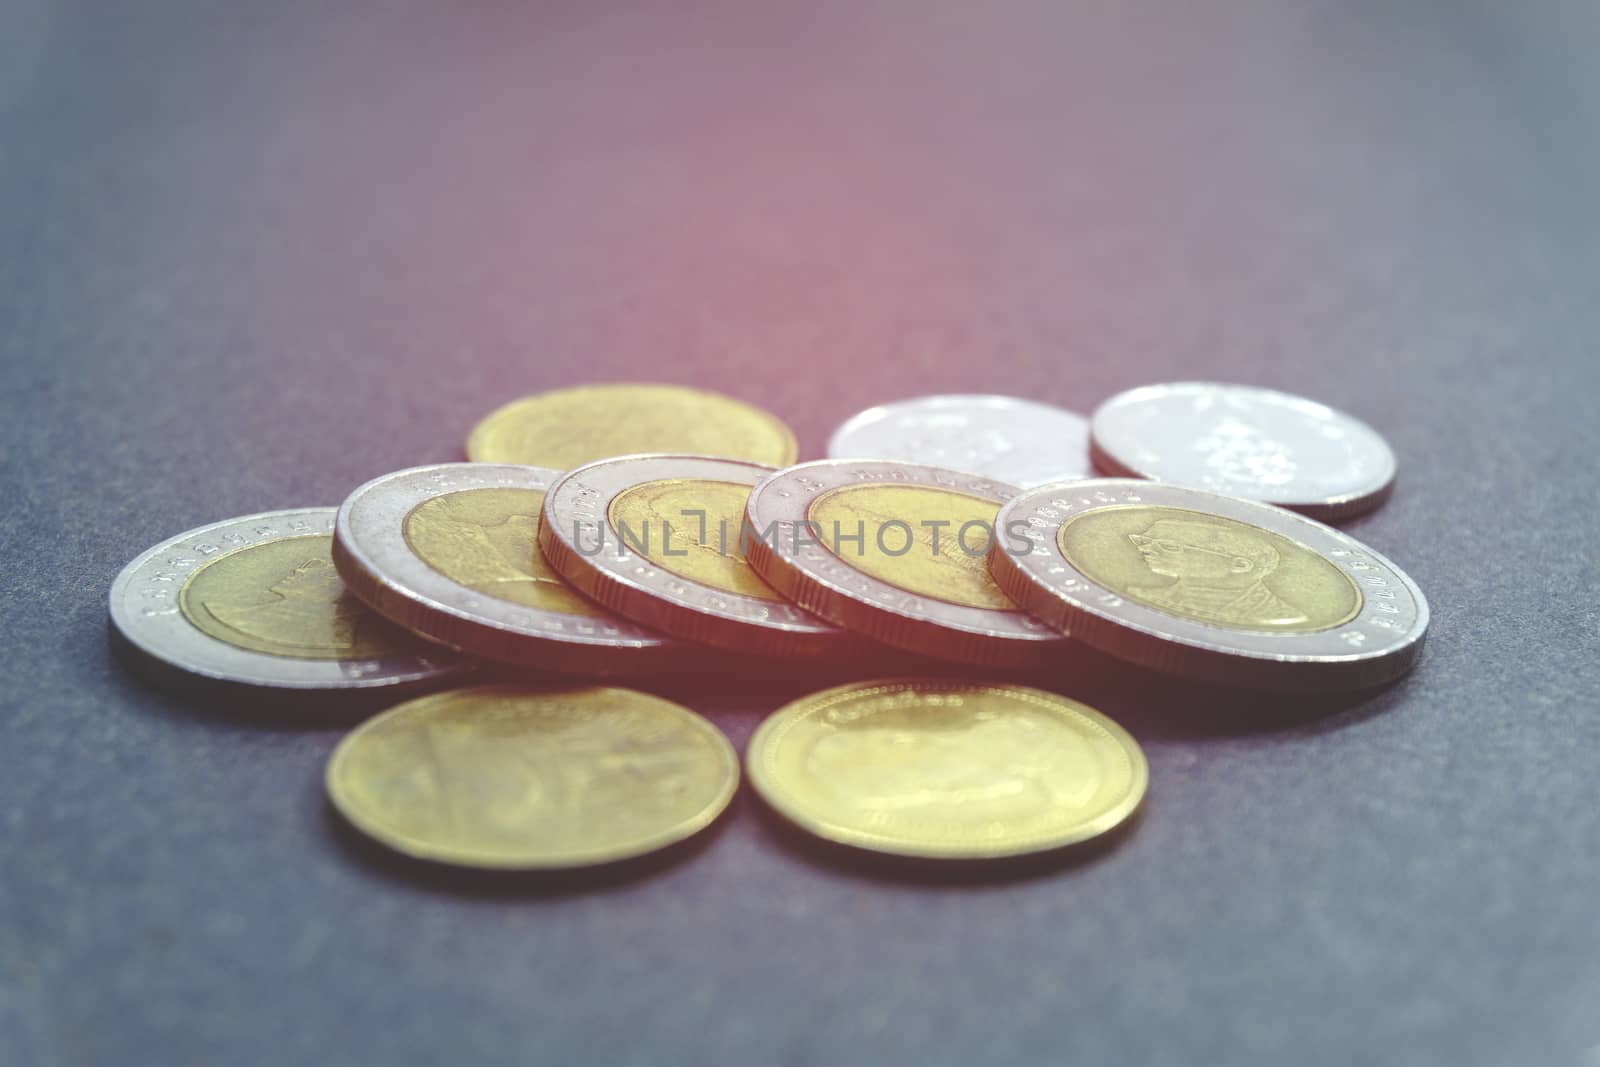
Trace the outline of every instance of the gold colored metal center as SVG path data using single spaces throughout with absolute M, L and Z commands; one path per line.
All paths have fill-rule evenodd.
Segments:
M 729 593 L 780 603 L 784 599 L 766 585 L 748 564 L 741 550 L 741 535 L 750 486 L 738 483 L 695 479 L 661 479 L 634 486 L 614 497 L 607 511 L 614 536 L 627 532 L 626 544 L 661 569 L 685 579 Z
M 998 610 L 1018 610 L 992 579 L 987 568 L 987 549 L 999 503 L 947 489 L 888 483 L 844 486 L 819 495 L 809 506 L 806 517 L 818 525 L 821 543 L 852 567 L 882 581 L 915 594 L 965 606 Z
M 1062 526 L 1057 541 L 1066 560 L 1090 579 L 1121 596 L 1181 618 L 1237 630 L 1290 633 L 1321 631 L 1339 626 L 1355 618 L 1362 606 L 1362 593 L 1348 575 L 1318 553 L 1286 537 L 1251 524 L 1211 514 L 1163 506 L 1127 505 L 1095 509 L 1074 517 Z
M 300 659 L 353 660 L 376 658 L 405 651 L 385 632 L 382 623 L 345 590 L 331 559 L 331 534 L 288 537 L 242 548 L 212 559 L 191 574 L 180 591 L 179 606 L 186 619 L 206 635 L 244 650 Z
M 537 490 L 514 488 L 481 488 L 458 491 L 427 499 L 408 512 L 401 527 L 405 541 L 418 558 L 449 579 L 485 595 L 535 609 L 568 615 L 599 617 L 602 612 L 578 594 L 546 564 L 538 547 L 537 537 L 544 492 Z

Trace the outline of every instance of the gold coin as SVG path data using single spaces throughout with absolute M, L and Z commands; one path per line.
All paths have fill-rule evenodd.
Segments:
M 711 824 L 732 799 L 739 779 L 738 757 L 725 737 L 708 721 L 678 704 L 633 690 L 603 686 L 542 691 L 512 684 L 447 691 L 403 703 L 357 728 L 341 742 L 329 761 L 325 782 L 333 804 L 358 829 L 395 850 L 421 859 L 491 869 L 546 869 L 588 866 L 645 854 L 686 838 Z
M 776 467 L 791 465 L 799 455 L 794 433 L 775 416 L 759 408 L 719 394 L 675 385 L 616 383 L 562 389 L 517 399 L 488 415 L 471 432 L 465 450 L 472 461 L 531 465 L 566 470 L 600 459 L 629 454 L 669 452 L 735 458 Z
M 1086 840 L 1112 829 L 1136 810 L 1147 788 L 1148 768 L 1138 744 L 1117 724 L 1086 705 L 1046 691 L 1020 686 L 935 679 L 893 679 L 844 685 L 797 700 L 774 713 L 755 731 L 746 756 L 751 784 L 775 810 L 803 828 L 826 839 L 869 850 L 912 857 L 966 859 L 1006 857 L 1047 850 Z

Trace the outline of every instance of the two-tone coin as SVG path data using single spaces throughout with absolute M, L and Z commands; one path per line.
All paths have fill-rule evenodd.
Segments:
M 1145 478 L 1280 505 L 1325 521 L 1340 521 L 1379 506 L 1391 492 L 1396 472 L 1395 456 L 1385 440 L 1366 423 L 1320 403 L 1286 393 L 1254 387 L 1197 382 L 1143 386 L 1112 397 L 1099 406 L 1091 417 L 1091 453 L 1095 467 L 1107 475 Z
M 707 456 L 647 455 L 603 460 L 571 470 L 551 487 L 545 499 L 539 542 L 552 568 L 587 595 L 618 613 L 653 628 L 692 641 L 757 655 L 819 657 L 848 655 L 860 649 L 860 638 L 798 608 L 768 586 L 746 561 L 745 505 L 752 485 L 772 472 L 770 467 Z
M 530 870 L 581 867 L 625 859 L 664 848 L 709 826 L 733 798 L 739 778 L 739 761 L 730 743 L 710 722 L 681 705 L 633 690 L 605 687 L 548 690 L 502 685 L 453 690 L 406 702 L 359 726 L 340 743 L 327 764 L 326 785 L 331 802 L 352 825 L 382 844 L 415 858 L 469 867 Z
M 381 615 L 427 639 L 490 660 L 533 669 L 586 674 L 626 673 L 659 668 L 684 655 L 683 644 L 617 617 L 576 591 L 546 564 L 538 547 L 538 526 L 546 491 L 560 476 L 559 472 L 524 466 L 461 463 L 418 467 L 381 476 L 355 490 L 338 511 L 332 556 L 349 588 Z
M 1070 645 L 1062 636 L 1020 610 L 991 579 L 986 565 L 997 510 L 1019 490 L 983 477 L 917 464 L 886 461 L 825 460 L 798 465 L 771 475 L 751 491 L 746 513 L 753 533 L 746 553 L 752 566 L 777 592 L 827 620 L 907 651 L 973 664 L 1020 667 L 1058 664 Z
M 944 467 L 1024 487 L 1091 476 L 1088 420 L 1068 410 L 1035 401 L 999 395 L 935 395 L 879 405 L 854 415 L 835 430 L 827 447 L 830 459 L 886 459 Z
M 1036 616 L 1109 654 L 1159 670 L 1226 685 L 1291 690 L 1357 688 L 1387 682 L 1412 668 L 1422 646 L 1430 614 L 1421 590 L 1397 566 L 1365 544 L 1322 523 L 1271 505 L 1153 482 L 1105 479 L 1043 487 L 1024 493 L 999 510 L 1000 536 L 990 554 L 990 569 L 1002 587 Z
M 251 686 L 305 690 L 360 690 L 435 682 L 467 671 L 470 665 L 418 641 L 370 611 L 344 588 L 330 556 L 335 509 L 311 508 L 262 513 L 200 527 L 160 543 L 131 561 L 112 583 L 109 602 L 110 620 L 128 644 L 152 660 L 203 678 Z
M 976 859 L 1005 857 L 1059 848 L 1103 834 L 1131 816 L 1147 789 L 1148 767 L 1138 744 L 1116 723 L 1080 702 L 1029 687 L 949 680 L 907 678 L 848 684 L 808 696 L 779 709 L 758 728 L 747 749 L 747 771 L 751 784 L 770 806 L 803 829 L 829 840 L 874 851 L 921 858 Z
M 470 461 L 512 463 L 566 470 L 601 459 L 636 453 L 681 453 L 728 457 L 775 466 L 790 464 L 797 458 L 797 442 L 791 429 L 771 413 L 747 403 L 712 392 L 668 384 L 610 383 L 561 389 L 517 399 L 488 414 L 471 432 L 465 450 Z

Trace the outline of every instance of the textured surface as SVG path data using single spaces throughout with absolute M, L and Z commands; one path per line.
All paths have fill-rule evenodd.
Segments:
M 1600 968 L 1596 569 L 1600 368 L 1600 78 L 1591 56 L 1600 18 L 1588 3 L 966 4 L 648 5 L 631 13 L 585 5 L 105 4 L 0 3 L 0 384 L 3 391 L 4 745 L 0 749 L 0 1062 L 23 1064 L 871 1062 L 1590 1064 L 1600 1061 Z M 109 655 L 104 594 L 122 563 L 168 533 L 247 511 L 333 503 L 360 481 L 394 467 L 455 458 L 474 419 L 519 392 L 597 379 L 651 378 L 726 389 L 788 418 L 813 458 L 838 420 L 876 401 L 925 392 L 1013 392 L 1080 410 L 1141 381 L 1198 377 L 1298 390 L 1359 415 L 1389 436 L 1402 465 L 1394 500 L 1349 528 L 1407 568 L 1432 598 L 1434 633 L 1417 673 L 1376 696 L 1271 706 L 1091 666 L 1058 685 L 1125 723 L 1149 753 L 1151 790 L 1142 820 L 1116 844 L 1052 868 L 963 881 L 841 858 L 783 834 L 745 793 L 718 833 L 672 861 L 592 881 L 486 882 L 392 862 L 337 830 L 319 791 L 323 762 L 340 735 L 211 698 L 185 701 L 135 681 Z M 714 680 L 662 689 L 711 715 L 740 748 L 764 712 L 833 678 Z

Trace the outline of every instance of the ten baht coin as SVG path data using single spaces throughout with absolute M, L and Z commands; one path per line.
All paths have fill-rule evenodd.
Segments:
M 1024 493 L 1001 509 L 997 520 L 1004 534 L 990 553 L 990 569 L 1003 588 L 1035 615 L 1113 656 L 1190 678 L 1235 686 L 1303 690 L 1365 687 L 1393 679 L 1411 668 L 1422 647 L 1430 613 L 1421 591 L 1398 567 L 1354 538 L 1309 518 L 1267 504 L 1147 481 L 1106 479 L 1042 487 Z
M 361 689 L 433 682 L 466 671 L 470 666 L 399 631 L 347 592 L 330 557 L 335 509 L 313 508 L 261 513 L 197 528 L 160 543 L 131 561 L 111 586 L 109 609 L 114 627 L 133 648 L 159 662 L 205 678 L 246 685 L 312 690 Z
M 767 585 L 746 562 L 745 504 L 752 484 L 771 473 L 771 467 L 703 456 L 647 455 L 597 461 L 569 472 L 552 486 L 545 501 L 539 541 L 552 568 L 587 594 L 622 615 L 678 637 L 756 655 L 821 657 L 843 656 L 860 650 L 860 637 L 797 608 Z
M 850 418 L 833 433 L 827 449 L 830 458 L 884 459 L 913 462 L 953 469 L 1025 487 L 1091 476 L 1088 420 L 1081 415 L 1043 403 L 999 395 L 936 395 L 877 405 Z
M 912 857 L 958 859 L 997 858 L 1054 849 L 1095 837 L 1122 823 L 1137 809 L 1148 785 L 1147 763 L 1139 746 L 1120 726 L 1088 706 L 1047 691 L 1020 686 L 935 679 L 891 679 L 842 685 L 789 703 L 762 723 L 747 748 L 747 772 L 752 785 L 771 807 L 804 829 L 823 838 L 859 848 Z
M 351 591 L 388 619 L 430 640 L 497 662 L 544 670 L 594 674 L 647 670 L 683 653 L 683 644 L 614 616 L 573 589 L 545 563 L 538 547 L 537 528 L 546 491 L 560 473 L 524 466 L 460 463 L 420 467 L 380 476 L 355 490 L 339 509 L 332 556 Z
M 1091 452 L 1095 466 L 1107 475 L 1145 478 L 1275 504 L 1327 521 L 1340 521 L 1379 506 L 1390 494 L 1396 474 L 1395 456 L 1385 440 L 1363 421 L 1314 401 L 1265 388 L 1198 382 L 1143 386 L 1114 396 L 1099 406 L 1091 419 Z
M 661 849 L 703 830 L 726 808 L 738 785 L 740 764 L 730 743 L 710 722 L 679 704 L 629 689 L 602 687 L 541 690 L 513 684 L 446 691 L 403 703 L 359 726 L 338 745 L 326 768 L 326 788 L 333 805 L 357 829 L 389 847 L 416 858 L 470 867 L 525 870 L 580 867 L 615 861 Z
M 828 460 L 797 465 L 769 476 L 751 491 L 746 515 L 754 532 L 747 553 L 754 569 L 781 594 L 830 621 L 907 651 L 974 664 L 997 666 L 1057 665 L 1070 646 L 1066 639 L 1019 608 L 991 579 L 986 564 L 997 509 L 1019 491 L 1012 486 L 977 476 L 918 464 L 886 461 Z
M 752 405 L 716 393 L 668 384 L 610 383 L 560 389 L 514 400 L 488 415 L 472 431 L 466 446 L 467 457 L 474 461 L 524 464 L 566 471 L 599 459 L 635 453 L 688 453 L 727 457 L 775 466 L 793 463 L 798 453 L 794 432 L 774 415 Z

